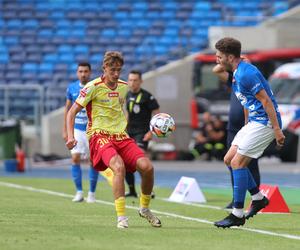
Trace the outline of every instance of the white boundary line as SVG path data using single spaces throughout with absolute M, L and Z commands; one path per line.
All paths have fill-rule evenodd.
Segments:
M 42 189 L 38 189 L 33 187 L 20 185 L 11 183 L 5 182 L 0 181 L 0 185 L 8 187 L 13 188 L 30 191 L 34 192 L 43 193 L 56 196 L 72 198 L 74 196 L 72 195 L 58 192 Z M 264 230 L 250 228 L 244 227 L 233 227 L 236 229 L 253 232 L 261 234 L 275 236 L 283 238 L 293 239 L 296 240 L 300 240 L 300 236 L 298 235 L 282 234 Z M 154 212 L 158 214 L 165 215 L 170 217 L 179 218 L 185 220 L 194 221 L 206 224 L 213 224 L 213 222 L 203 219 L 199 219 L 197 218 L 184 216 L 172 213 L 165 212 L 156 210 L 151 210 Z M 115 205 L 114 203 L 101 200 L 97 200 L 96 202 L 102 204 L 113 206 Z M 127 205 L 126 204 L 126 208 L 137 210 L 138 210 L 138 208 L 133 206 Z

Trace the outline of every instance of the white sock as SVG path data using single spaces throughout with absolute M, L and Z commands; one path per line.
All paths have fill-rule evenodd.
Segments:
M 237 208 L 233 208 L 232 213 L 234 215 L 239 218 L 242 218 L 244 215 L 243 209 Z
M 128 217 L 124 216 L 118 216 L 118 222 L 126 219 Z
M 260 191 L 254 195 L 251 196 L 252 200 L 261 200 L 265 197 L 264 196 Z

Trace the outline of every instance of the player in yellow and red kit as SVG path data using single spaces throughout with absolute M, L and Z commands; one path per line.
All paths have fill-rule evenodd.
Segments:
M 95 170 L 102 171 L 109 167 L 114 172 L 113 183 L 113 191 L 118 219 L 117 228 L 128 228 L 128 220 L 125 214 L 125 192 L 124 179 L 126 170 L 132 172 L 138 170 L 141 175 L 141 191 L 139 215 L 147 219 L 152 226 L 157 227 L 161 226 L 160 220 L 149 211 L 149 206 L 154 179 L 154 171 L 150 160 L 145 156 L 143 151 L 138 147 L 134 140 L 130 138 L 126 132 L 127 121 L 123 111 L 123 107 L 128 89 L 127 83 L 119 79 L 124 62 L 123 57 L 119 52 L 110 51 L 105 53 L 102 66 L 104 74 L 90 82 L 82 89 L 79 96 L 76 101 L 68 112 L 67 121 L 68 138 L 66 145 L 69 149 L 73 148 L 77 143 L 73 135 L 74 120 L 75 116 L 82 108 L 86 108 L 88 117 L 87 135 L 89 139 L 90 151 L 90 156 Z

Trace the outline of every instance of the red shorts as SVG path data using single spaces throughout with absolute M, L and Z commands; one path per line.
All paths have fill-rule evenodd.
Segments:
M 90 157 L 94 168 L 98 171 L 103 171 L 108 168 L 111 158 L 117 154 L 122 158 L 126 168 L 126 171 L 131 172 L 136 172 L 136 163 L 138 159 L 145 156 L 144 152 L 138 147 L 134 140 L 128 137 L 121 140 L 117 140 L 110 136 L 100 134 L 96 134 L 91 137 L 89 141 L 90 153 Z

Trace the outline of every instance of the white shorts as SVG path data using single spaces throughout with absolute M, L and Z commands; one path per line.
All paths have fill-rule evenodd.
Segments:
M 262 155 L 264 151 L 268 146 L 275 138 L 273 129 L 270 127 L 257 122 L 249 122 L 239 130 L 231 144 L 238 146 L 237 152 L 242 155 L 244 155 L 256 159 Z
M 89 145 L 87 137 L 86 132 L 81 130 L 75 129 L 74 130 L 74 136 L 77 141 L 77 145 L 71 150 L 71 154 L 79 154 L 86 155 L 86 157 L 89 153 Z

